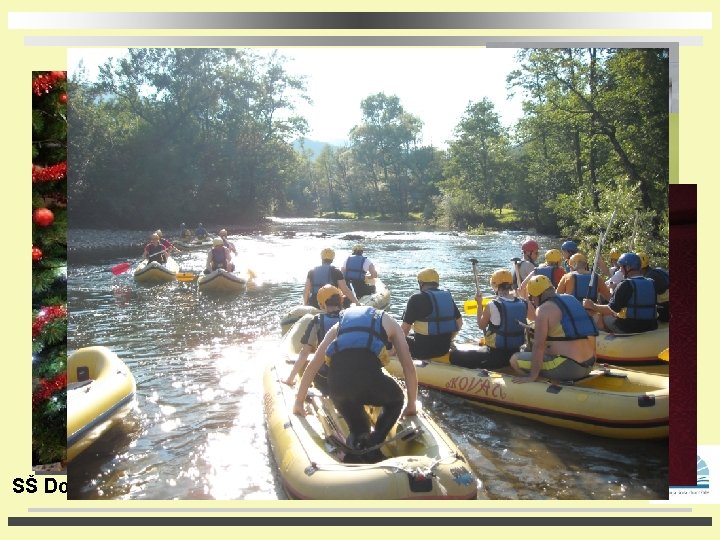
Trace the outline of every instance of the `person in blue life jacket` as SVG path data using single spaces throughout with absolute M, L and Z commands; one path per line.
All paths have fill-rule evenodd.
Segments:
M 364 256 L 364 246 L 357 244 L 352 248 L 352 255 L 347 258 L 341 269 L 346 281 L 352 288 L 356 297 L 358 298 L 375 293 L 376 289 L 375 285 L 366 283 L 366 277 L 373 279 L 377 278 L 377 272 L 373 263 L 368 257 Z
M 524 383 L 534 381 L 541 377 L 557 380 L 577 380 L 589 375 L 595 363 L 595 344 L 598 331 L 591 317 L 576 298 L 567 294 L 557 294 L 549 279 L 543 275 L 532 276 L 527 286 L 529 300 L 535 307 L 534 337 L 531 352 L 519 352 L 512 355 L 510 365 L 517 375 L 511 380 L 515 383 Z
M 319 308 L 317 300 L 317 294 L 321 287 L 327 284 L 330 284 L 340 289 L 345 297 L 345 307 L 352 303 L 358 304 L 358 299 L 348 286 L 341 270 L 332 265 L 336 253 L 330 248 L 326 248 L 321 251 L 321 265 L 310 270 L 307 275 L 303 295 L 303 301 L 304 305 L 309 305 Z
M 557 294 L 570 294 L 581 301 L 585 298 L 589 298 L 594 301 L 600 301 L 606 302 L 611 298 L 611 294 L 606 284 L 597 273 L 591 289 L 591 272 L 588 265 L 587 259 L 584 254 L 578 252 L 571 256 L 568 262 L 571 270 L 562 277 L 556 288 Z
M 150 242 L 144 246 L 143 254 L 143 258 L 147 259 L 148 263 L 157 262 L 164 265 L 167 261 L 167 251 L 160 242 L 160 237 L 156 232 L 150 235 Z
M 644 277 L 640 268 L 641 264 L 640 257 L 635 253 L 629 252 L 624 254 L 617 260 L 624 278 L 615 289 L 610 300 L 607 305 L 598 304 L 588 299 L 583 300 L 583 306 L 592 313 L 599 328 L 611 333 L 639 333 L 657 329 L 656 292 L 654 283 L 651 279 Z
M 553 249 L 546 251 L 544 259 L 546 261 L 533 270 L 522 283 L 518 289 L 517 294 L 521 297 L 527 299 L 527 285 L 529 281 L 533 276 L 542 275 L 546 276 L 550 281 L 555 289 L 566 271 L 561 267 L 562 259 L 561 250 Z
M 234 265 L 232 262 L 232 256 L 229 249 L 223 245 L 222 239 L 218 237 L 213 239 L 213 247 L 209 250 L 206 263 L 206 268 L 204 273 L 207 274 L 218 269 L 222 269 L 230 272 L 234 271 Z
M 669 296 L 669 275 L 668 271 L 660 267 L 651 267 L 649 263 L 649 258 L 645 252 L 637 252 L 641 262 L 641 271 L 645 277 L 650 279 L 654 282 L 657 296 L 656 301 L 656 307 L 658 315 L 658 321 L 663 322 L 669 322 L 670 317 Z
M 195 231 L 195 237 L 199 240 L 203 240 L 208 237 L 209 233 L 208 232 L 204 227 L 202 223 L 199 223 L 198 226 Z
M 562 263 L 561 265 L 566 272 L 570 272 L 570 266 L 569 261 L 570 257 L 579 251 L 578 245 L 574 240 L 568 239 L 561 244 L 560 250 L 562 258 Z
M 451 351 L 449 358 L 451 364 L 463 367 L 496 370 L 509 366 L 509 359 L 525 342 L 525 329 L 521 324 L 526 324 L 528 320 L 534 320 L 534 308 L 526 300 L 515 297 L 512 291 L 513 280 L 510 271 L 503 269 L 498 269 L 491 275 L 490 284 L 496 295 L 484 308 L 477 311 L 477 325 L 483 332 L 483 344 L 477 349 L 462 349 Z M 483 306 L 483 294 L 478 292 L 475 298 L 478 306 Z
M 423 268 L 417 275 L 417 280 L 420 292 L 413 294 L 408 300 L 402 319 L 401 327 L 405 335 L 412 357 L 419 359 L 428 359 L 443 356 L 450 351 L 453 338 L 462 327 L 463 319 L 449 290 L 439 289 L 440 276 L 434 268 Z
M 538 265 L 537 260 L 539 256 L 539 244 L 533 239 L 528 239 L 521 245 L 522 259 L 516 257 L 511 259 L 513 263 L 511 271 L 513 279 L 513 288 L 517 289 L 526 278 Z
M 323 363 L 328 363 L 328 394 L 335 406 L 347 423 L 350 433 L 346 440 L 348 447 L 359 449 L 368 448 L 382 443 L 401 415 L 410 416 L 417 414 L 416 404 L 418 392 L 417 375 L 402 329 L 395 319 L 387 313 L 369 306 L 353 306 L 341 312 L 339 321 L 325 335 L 301 379 L 293 409 L 295 415 L 305 415 L 304 402 L 311 384 Z M 389 347 L 394 349 L 402 367 L 407 395 L 407 401 L 403 410 L 405 396 L 401 387 L 395 379 L 383 372 L 382 366 L 387 360 Z M 382 411 L 378 417 L 372 431 L 365 408 L 366 404 L 382 407 Z M 379 448 L 363 456 L 364 462 L 377 462 L 385 460 L 385 456 Z
M 294 386 L 296 377 L 308 362 L 308 357 L 317 347 L 329 329 L 338 321 L 344 298 L 341 291 L 330 284 L 322 286 L 317 295 L 318 304 L 325 312 L 315 315 L 307 327 L 304 334 L 300 340 L 301 351 L 290 373 L 283 382 L 289 386 Z M 324 394 L 327 394 L 327 378 L 328 366 L 323 363 L 313 381 L 314 386 Z

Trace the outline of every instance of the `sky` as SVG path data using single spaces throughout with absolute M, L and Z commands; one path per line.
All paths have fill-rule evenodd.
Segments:
M 485 96 L 493 102 L 503 124 L 509 127 L 522 115 L 521 93 L 517 91 L 513 99 L 507 100 L 506 77 L 516 66 L 514 59 L 516 49 L 401 47 L 389 48 L 279 48 L 280 53 L 287 58 L 286 69 L 291 75 L 306 75 L 307 94 L 313 99 L 312 105 L 299 101 L 297 111 L 308 120 L 309 130 L 305 138 L 335 144 L 348 140 L 350 129 L 362 121 L 361 101 L 370 95 L 381 92 L 398 96 L 405 111 L 423 120 L 422 143 L 445 149 L 469 102 L 481 101 Z M 110 56 L 121 57 L 125 49 L 68 49 L 68 66 L 71 76 L 82 58 L 89 78 L 95 78 L 99 66 Z M 269 53 L 272 49 L 257 49 Z

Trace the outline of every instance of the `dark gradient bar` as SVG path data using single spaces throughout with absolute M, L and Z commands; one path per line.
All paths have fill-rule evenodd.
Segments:
M 672 283 L 670 338 L 671 359 L 669 369 L 671 382 L 670 395 L 669 450 L 669 486 L 695 486 L 697 482 L 697 296 L 697 266 L 688 262 L 697 260 L 697 186 L 693 184 L 674 184 L 669 186 L 670 235 L 670 273 L 677 277 Z
M 8 517 L 8 526 L 50 526 L 54 527 L 73 526 L 159 526 L 163 527 L 178 526 L 287 526 L 400 526 L 404 527 L 433 526 L 551 526 L 583 526 L 588 527 L 625 526 L 683 526 L 712 526 L 712 517 L 618 517 L 606 516 L 584 517 L 419 517 L 379 517 L 367 516 L 337 517 L 268 517 Z
M 323 30 L 334 29 L 351 30 L 473 29 L 712 29 L 712 14 L 707 12 L 450 12 L 219 12 L 34 12 L 9 12 L 7 26 L 11 29 L 77 29 L 82 28 L 105 29 L 314 29 Z

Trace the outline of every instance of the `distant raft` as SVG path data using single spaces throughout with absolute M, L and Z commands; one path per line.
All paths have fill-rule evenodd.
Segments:
M 223 269 L 218 269 L 206 274 L 201 275 L 198 279 L 198 291 L 208 293 L 219 293 L 236 294 L 245 289 L 249 276 L 241 276 L 236 273 L 230 272 Z
M 285 490 L 291 498 L 337 500 L 476 499 L 479 482 L 462 454 L 452 441 L 418 405 L 418 415 L 403 418 L 395 425 L 380 450 L 387 458 L 377 463 L 345 463 L 349 449 L 345 445 L 349 429 L 329 398 L 311 388 L 305 403 L 307 416 L 295 416 L 293 412 L 296 390 L 281 382 L 290 369 L 286 361 L 286 353 L 297 354 L 299 339 L 311 317 L 307 316 L 287 334 L 294 338 L 283 340 L 278 358 L 269 364 L 264 375 L 264 410 L 271 446 Z M 379 409 L 366 407 L 372 424 L 376 420 Z
M 482 407 L 505 413 L 522 416 L 548 424 L 605 437 L 627 439 L 659 439 L 668 437 L 669 423 L 669 378 L 660 375 L 604 366 L 600 366 L 584 379 L 572 382 L 552 381 L 544 379 L 526 383 L 513 383 L 510 370 L 492 371 L 460 367 L 448 363 L 415 360 L 419 384 L 462 397 Z M 393 357 L 386 368 L 392 374 L 402 378 L 402 370 L 398 359 Z
M 72 460 L 103 434 L 113 419 L 121 415 L 135 396 L 136 384 L 134 377 L 123 361 L 108 348 L 101 346 L 95 346 L 79 349 L 67 358 L 67 368 L 68 387 L 67 396 L 67 460 Z
M 375 285 L 376 289 L 375 293 L 364 296 L 358 299 L 360 305 L 368 305 L 379 309 L 383 309 L 387 308 L 390 302 L 390 291 L 382 281 L 378 278 L 369 278 L 365 281 L 371 285 Z M 313 306 L 305 305 L 299 305 L 292 308 L 285 313 L 281 319 L 281 332 L 283 335 L 299 320 L 306 314 L 317 314 L 323 311 Z
M 179 268 L 178 264 L 172 257 L 168 257 L 166 263 L 162 264 L 156 261 L 148 262 L 146 258 L 134 269 L 134 278 L 136 282 L 143 284 L 157 284 L 175 281 Z

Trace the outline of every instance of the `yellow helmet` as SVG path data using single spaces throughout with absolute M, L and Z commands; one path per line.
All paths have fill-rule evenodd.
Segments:
M 227 233 L 226 229 L 221 229 L 218 234 L 221 236 L 227 236 L 228 233 Z
M 417 277 L 417 281 L 421 283 L 439 283 L 439 274 L 435 269 L 431 268 L 425 268 L 418 272 Z
M 639 256 L 640 260 L 640 268 L 643 269 L 648 267 L 649 265 L 649 258 L 645 252 L 638 252 L 637 255 Z
M 160 236 L 156 233 L 152 233 L 154 234 L 151 234 L 151 239 L 154 240 L 160 240 Z
M 499 269 L 492 273 L 490 280 L 490 284 L 493 290 L 497 291 L 499 286 L 504 283 L 512 284 L 512 275 L 510 271 L 505 269 Z
M 162 231 L 159 229 L 155 231 L 155 235 L 156 234 L 161 237 L 163 236 Z
M 215 246 L 215 247 L 223 245 L 223 241 L 221 238 L 217 237 L 213 239 L 213 246 Z
M 550 288 L 553 288 L 552 284 L 546 276 L 542 275 L 534 275 L 529 281 L 527 287 L 527 291 L 529 295 L 533 296 L 538 297 L 545 291 Z
M 360 244 L 357 244 L 352 247 L 352 251 L 353 253 L 358 252 L 363 252 L 364 250 L 364 246 Z
M 545 262 L 549 264 L 559 264 L 562 260 L 562 255 L 560 250 L 554 249 L 550 249 L 545 254 Z
M 329 248 L 326 248 L 321 251 L 321 259 L 324 260 L 334 260 L 335 256 L 335 251 Z
M 320 308 L 325 309 L 326 305 L 326 301 L 330 298 L 336 295 L 342 297 L 342 293 L 337 287 L 327 284 L 320 288 L 317 294 L 317 298 L 318 304 Z
M 615 263 L 620 257 L 623 253 L 617 248 L 612 248 L 609 255 L 611 263 Z
M 569 258 L 569 265 L 573 268 L 575 268 L 579 262 L 583 262 L 587 264 L 587 259 L 584 254 L 583 254 L 579 252 L 574 254 Z

